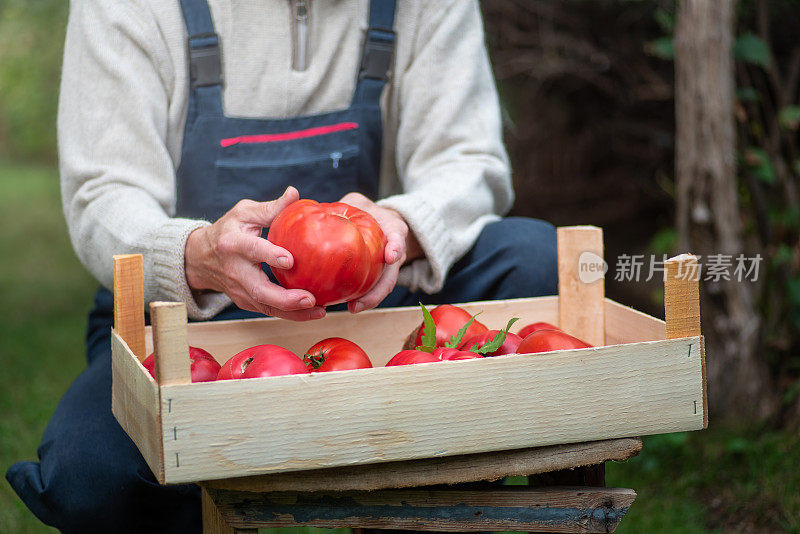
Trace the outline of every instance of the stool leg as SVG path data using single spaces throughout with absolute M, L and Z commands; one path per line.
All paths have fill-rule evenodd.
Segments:
M 201 499 L 202 511 L 203 534 L 258 534 L 258 528 L 234 528 L 227 523 L 222 516 L 213 500 L 205 488 L 201 484 L 202 495 Z

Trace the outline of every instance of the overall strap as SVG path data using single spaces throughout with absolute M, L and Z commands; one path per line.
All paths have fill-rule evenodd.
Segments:
M 189 115 L 206 114 L 222 115 L 222 75 L 219 39 L 215 31 L 209 7 L 206 0 L 180 0 L 181 7 L 188 36 L 189 66 L 190 84 Z
M 378 105 L 381 93 L 390 73 L 394 52 L 395 34 L 393 30 L 396 0 L 370 0 L 370 6 L 369 23 L 363 48 L 361 66 L 353 100 L 353 104 L 365 104 Z

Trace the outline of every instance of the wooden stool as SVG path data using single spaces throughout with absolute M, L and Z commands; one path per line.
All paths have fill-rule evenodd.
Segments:
M 202 484 L 204 534 L 256 533 L 258 527 L 289 527 L 308 526 L 328 528 L 346 527 L 446 531 L 613 532 L 637 495 L 630 489 L 604 487 L 604 462 L 625 460 L 641 452 L 640 438 L 620 439 L 477 454 L 315 470 L 209 481 Z M 485 482 L 518 475 L 531 475 L 531 486 L 501 486 Z

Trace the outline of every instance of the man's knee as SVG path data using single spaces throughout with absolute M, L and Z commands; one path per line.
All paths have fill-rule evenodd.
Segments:
M 42 497 L 50 510 L 56 527 L 67 533 L 119 532 L 200 532 L 200 507 L 199 490 L 194 486 L 160 486 L 153 479 L 146 466 L 137 462 L 131 462 L 109 455 L 95 456 L 84 449 L 60 454 L 56 465 L 48 466 L 50 473 L 44 489 Z
M 510 217 L 488 224 L 478 239 L 482 248 L 489 248 L 493 260 L 504 273 L 499 285 L 499 295 L 495 298 L 510 298 L 552 295 L 558 293 L 556 228 L 548 222 L 531 218 Z

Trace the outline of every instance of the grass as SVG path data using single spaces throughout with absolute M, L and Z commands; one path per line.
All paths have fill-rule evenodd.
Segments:
M 68 240 L 59 199 L 57 173 L 53 168 L 0 162 L 0 307 L 0 470 L 3 474 L 12 462 L 36 458 L 36 447 L 58 400 L 84 366 L 83 339 L 85 320 L 96 284 L 76 259 Z M 658 532 L 692 533 L 719 532 L 800 532 L 800 435 L 761 428 L 720 425 L 712 418 L 711 428 L 703 432 L 646 437 L 643 453 L 637 458 L 607 467 L 607 485 L 634 488 L 639 495 L 617 531 L 621 533 Z M 39 523 L 3 480 L 0 484 L 0 534 L 56 532 Z M 319 534 L 329 532 L 323 529 L 271 529 L 270 534 Z

